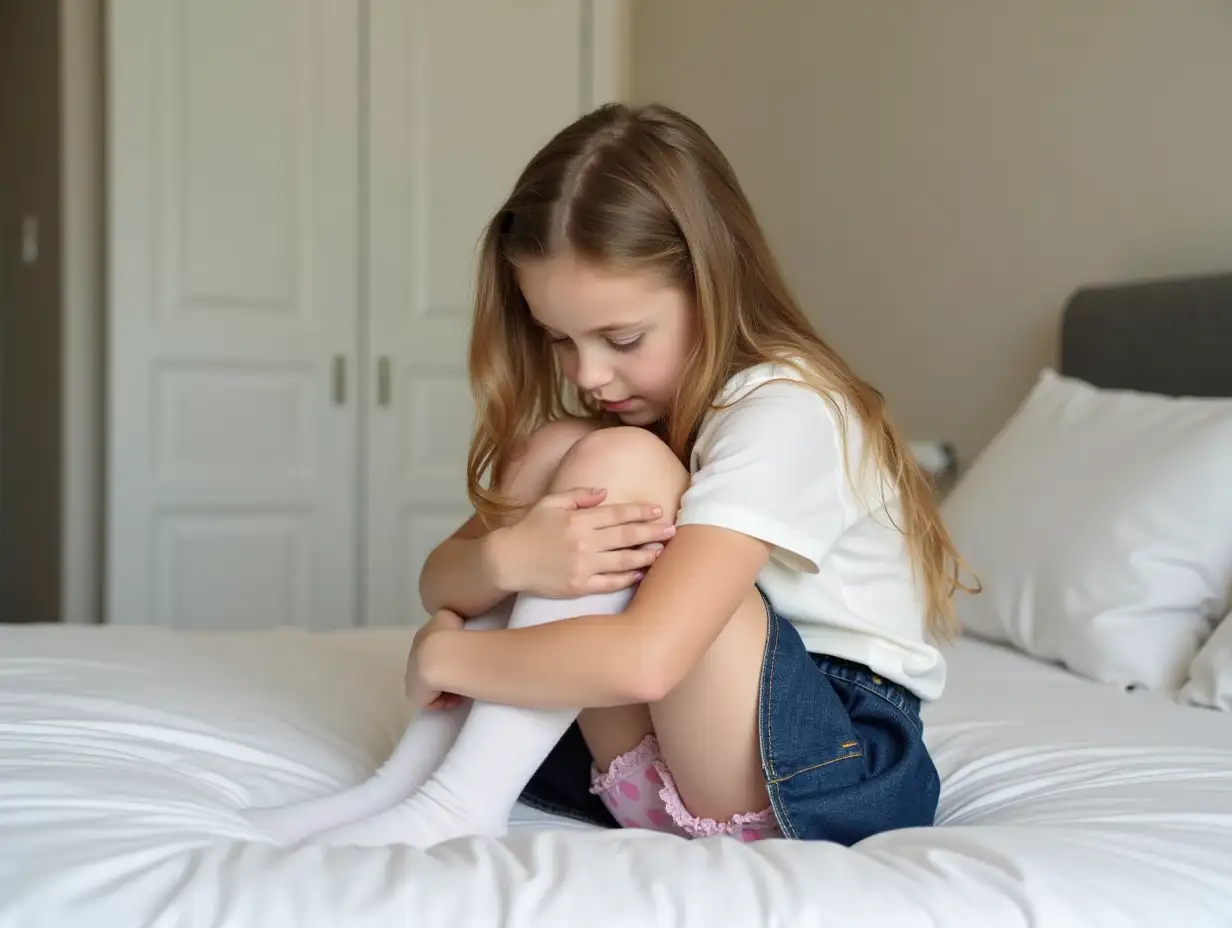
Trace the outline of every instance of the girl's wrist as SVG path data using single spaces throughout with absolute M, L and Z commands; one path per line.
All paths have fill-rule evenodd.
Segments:
M 503 526 L 493 530 L 480 540 L 480 556 L 485 577 L 497 590 L 506 595 L 521 592 L 521 585 L 517 580 L 515 573 L 510 562 L 509 552 L 511 548 L 510 540 L 511 526 Z
M 449 687 L 457 684 L 449 670 L 450 653 L 453 646 L 458 642 L 461 632 L 449 629 L 444 629 L 426 635 L 420 647 L 417 664 L 418 673 L 426 688 L 432 691 L 449 691 Z
M 422 685 L 429 690 L 441 689 L 435 679 L 438 674 L 438 663 L 435 659 L 436 643 L 434 639 L 438 638 L 440 633 L 432 633 L 424 636 L 416 645 L 416 672 Z

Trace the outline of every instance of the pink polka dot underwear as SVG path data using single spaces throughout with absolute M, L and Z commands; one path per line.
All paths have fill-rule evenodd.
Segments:
M 591 793 L 597 794 L 622 827 L 654 830 L 691 838 L 727 835 L 747 842 L 783 836 L 770 808 L 755 813 L 739 814 L 724 822 L 693 816 L 685 807 L 670 773 L 662 757 L 658 742 L 653 734 L 648 734 L 636 747 L 614 759 L 605 774 L 592 767 Z

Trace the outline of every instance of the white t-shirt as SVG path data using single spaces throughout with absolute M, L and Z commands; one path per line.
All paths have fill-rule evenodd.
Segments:
M 707 524 L 731 529 L 773 544 L 772 556 L 756 580 L 774 608 L 798 630 L 808 650 L 865 664 L 876 674 L 901 684 L 925 700 L 936 699 L 944 689 L 946 668 L 943 656 L 927 639 L 925 601 L 910 561 L 906 539 L 894 524 L 902 524 L 896 490 L 887 480 L 878 482 L 875 466 L 868 467 L 868 488 L 858 495 L 852 480 L 860 476 L 863 431 L 857 416 L 847 415 L 847 464 L 841 427 L 830 404 L 787 365 L 761 364 L 743 371 L 728 382 L 717 400 L 728 408 L 710 411 L 703 421 L 691 458 L 692 483 L 682 499 L 676 525 Z

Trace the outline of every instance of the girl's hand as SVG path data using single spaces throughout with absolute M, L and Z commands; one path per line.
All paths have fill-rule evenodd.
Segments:
M 423 642 L 433 634 L 443 630 L 461 630 L 464 626 L 464 620 L 454 612 L 442 608 L 416 633 L 408 659 L 404 681 L 406 693 L 413 706 L 417 709 L 446 709 L 455 707 L 461 703 L 462 697 L 456 694 L 430 690 L 425 687 L 422 675 L 419 670 L 419 659 Z
M 600 506 L 605 490 L 580 488 L 543 497 L 515 525 L 495 530 L 486 538 L 491 575 L 499 587 L 509 592 L 528 592 L 545 597 L 568 598 L 623 589 L 639 581 L 675 531 L 674 526 L 662 520 L 662 507 L 637 503 Z

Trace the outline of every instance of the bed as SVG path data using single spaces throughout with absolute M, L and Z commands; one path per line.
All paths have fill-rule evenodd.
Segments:
M 425 852 L 408 848 L 277 848 L 257 840 L 237 810 L 335 790 L 365 777 L 383 760 L 407 720 L 400 677 L 411 631 L 385 629 L 313 634 L 294 629 L 210 634 L 127 627 L 0 626 L 0 928 L 139 926 L 454 928 L 461 926 L 693 925 L 1092 926 L 1232 926 L 1232 713 L 1185 702 L 1177 688 L 1116 685 L 1006 642 L 964 636 L 947 649 L 951 681 L 943 699 L 925 708 L 926 735 L 944 781 L 937 826 L 880 835 L 855 847 L 770 841 L 747 845 L 724 839 L 689 842 L 654 833 L 595 829 L 518 808 L 506 838 L 458 840 Z M 1231 397 L 1232 277 L 1080 290 L 1064 311 L 1060 372 L 1100 386 Z

